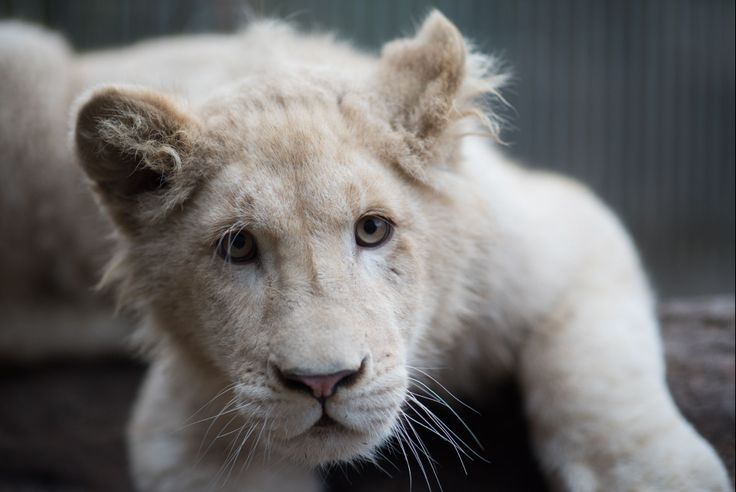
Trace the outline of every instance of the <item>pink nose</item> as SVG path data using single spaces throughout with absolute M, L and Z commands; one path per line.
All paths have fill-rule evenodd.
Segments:
M 355 375 L 360 371 L 350 370 L 344 370 L 332 374 L 324 375 L 304 375 L 292 373 L 282 373 L 282 375 L 285 385 L 293 389 L 304 390 L 312 394 L 316 398 L 321 400 L 329 397 L 333 395 L 338 385 L 348 383 L 352 378 L 350 377 Z

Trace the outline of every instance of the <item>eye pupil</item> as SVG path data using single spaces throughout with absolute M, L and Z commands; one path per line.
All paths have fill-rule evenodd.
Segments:
M 246 243 L 246 239 L 245 238 L 242 234 L 238 234 L 233 238 L 231 243 L 231 247 L 238 249 L 242 248 L 244 247 Z
M 378 229 L 379 227 L 374 219 L 369 219 L 364 222 L 364 224 L 363 228 L 366 233 L 370 235 L 374 234 Z

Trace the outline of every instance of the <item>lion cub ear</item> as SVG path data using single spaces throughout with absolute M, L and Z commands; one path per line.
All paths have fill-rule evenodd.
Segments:
M 133 232 L 149 221 L 161 216 L 174 205 L 183 201 L 190 184 L 182 178 L 183 170 L 194 146 L 198 125 L 168 98 L 151 90 L 134 87 L 111 86 L 98 89 L 83 98 L 76 116 L 74 143 L 82 168 L 91 180 L 104 205 L 118 226 L 126 232 Z
M 455 26 L 438 11 L 434 10 L 428 16 L 417 33 L 413 38 L 399 39 L 386 44 L 382 50 L 381 63 L 381 73 L 391 112 L 397 124 L 421 138 L 431 138 L 444 130 L 448 122 L 448 116 L 461 87 L 465 75 L 466 63 L 466 48 L 463 38 Z
M 452 131 L 453 124 L 468 116 L 475 116 L 487 123 L 480 99 L 486 95 L 495 93 L 500 81 L 499 76 L 490 72 L 495 68 L 493 59 L 470 51 L 458 29 L 437 10 L 430 13 L 414 37 L 395 40 L 384 46 L 379 64 L 378 80 L 379 102 L 386 111 L 391 127 L 400 133 L 412 156 L 401 165 L 411 174 L 421 179 L 423 164 L 429 161 L 447 160 L 455 147 Z

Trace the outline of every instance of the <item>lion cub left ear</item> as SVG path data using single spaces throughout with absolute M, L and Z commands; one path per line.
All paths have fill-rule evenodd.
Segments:
M 447 160 L 455 147 L 452 131 L 453 124 L 468 116 L 478 117 L 486 124 L 491 121 L 484 115 L 481 99 L 488 94 L 494 94 L 503 77 L 491 72 L 495 68 L 494 59 L 470 52 L 463 37 L 455 26 L 437 10 L 430 13 L 414 37 L 395 40 L 385 45 L 382 51 L 378 74 L 379 104 L 386 110 L 391 127 L 400 133 L 411 155 L 402 160 L 402 168 L 421 180 L 426 162 Z
M 466 48 L 463 38 L 455 26 L 438 11 L 434 10 L 428 16 L 417 33 L 413 38 L 399 39 L 386 44 L 382 50 L 381 65 L 385 91 L 397 122 L 404 128 L 411 131 L 421 138 L 434 136 L 444 130 L 454 100 L 457 96 L 464 79 L 466 66 Z
M 74 135 L 74 142 L 81 166 L 93 183 L 103 204 L 117 225 L 125 232 L 136 232 L 183 200 L 192 184 L 183 171 L 189 161 L 198 129 L 196 122 L 181 110 L 168 98 L 152 90 L 135 87 L 111 86 L 95 90 L 82 101 L 77 114 Z

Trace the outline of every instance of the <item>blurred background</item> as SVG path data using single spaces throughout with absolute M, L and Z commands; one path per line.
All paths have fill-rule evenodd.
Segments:
M 514 74 L 514 81 L 506 95 L 513 108 L 505 113 L 510 125 L 504 135 L 510 153 L 530 166 L 553 169 L 582 179 L 612 205 L 634 235 L 660 296 L 665 297 L 734 293 L 735 201 L 734 0 L 475 0 L 430 2 L 423 0 L 314 0 L 310 1 L 266 0 L 0 0 L 0 16 L 25 19 L 46 25 L 65 34 L 75 48 L 84 51 L 127 44 L 142 39 L 176 33 L 237 30 L 252 14 L 285 17 L 304 27 L 328 29 L 368 50 L 378 50 L 384 41 L 411 32 L 433 5 L 439 8 L 484 51 L 500 54 Z
M 696 296 L 706 300 L 672 301 L 659 306 L 670 387 L 685 416 L 715 445 L 733 480 L 736 463 L 734 336 L 735 160 L 735 71 L 734 0 L 405 0 L 0 0 L 0 18 L 16 18 L 43 24 L 62 33 L 80 51 L 113 47 L 168 34 L 235 31 L 255 16 L 280 16 L 304 27 L 329 30 L 365 49 L 377 52 L 383 42 L 412 32 L 433 5 L 443 11 L 483 51 L 498 54 L 514 72 L 513 84 L 504 94 L 514 109 L 506 110 L 505 150 L 528 166 L 555 170 L 584 180 L 616 210 L 635 237 L 661 298 Z M 64 357 L 28 364 L 0 356 L 0 491 L 81 491 L 130 492 L 123 435 L 129 410 L 146 367 L 120 354 L 116 357 L 80 358 Z M 529 446 L 518 393 L 512 385 L 501 389 L 478 415 L 458 409 L 482 441 L 490 463 L 473 462 L 467 479 L 450 448 L 426 432 L 423 436 L 440 466 L 445 490 L 545 491 Z M 398 467 L 391 480 L 370 466 L 358 473 L 338 468 L 329 477 L 330 492 L 399 491 L 410 490 L 401 457 L 393 458 Z M 426 491 L 415 463 L 413 491 Z M 48 329 L 59 329 L 56 318 Z M 121 332 L 130 329 L 123 318 Z

